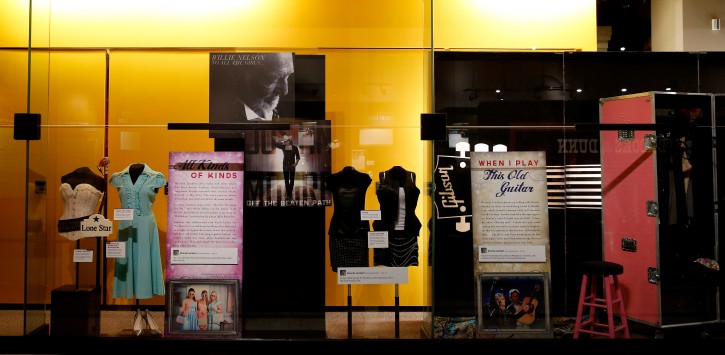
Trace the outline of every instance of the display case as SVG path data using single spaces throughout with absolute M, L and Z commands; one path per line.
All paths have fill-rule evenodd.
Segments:
M 508 8 L 515 14 L 532 11 L 526 32 L 542 34 L 534 47 L 518 24 L 501 21 L 502 7 L 459 1 L 436 2 L 415 0 L 354 2 L 324 1 L 229 2 L 184 1 L 172 7 L 141 2 L 23 1 L 0 5 L 0 87 L 0 154 L 7 165 L 0 197 L 6 208 L 1 215 L 0 255 L 12 271 L 1 283 L 0 304 L 23 311 L 17 322 L 21 336 L 47 332 L 63 336 L 63 330 L 99 338 L 128 338 L 139 310 L 162 324 L 165 337 L 203 340 L 458 339 L 488 338 L 478 311 L 481 287 L 491 287 L 488 271 L 501 272 L 515 280 L 523 273 L 545 278 L 546 294 L 542 327 L 513 334 L 560 339 L 567 337 L 566 322 L 576 308 L 577 261 L 602 257 L 602 158 L 599 131 L 576 129 L 578 123 L 598 123 L 599 98 L 617 96 L 623 76 L 632 91 L 654 90 L 676 81 L 684 92 L 725 92 L 720 76 L 721 53 L 597 53 L 595 3 L 540 5 L 563 16 L 553 23 L 538 6 Z M 527 238 L 536 239 L 535 258 L 500 263 L 497 270 L 480 270 L 483 251 L 471 228 L 475 189 L 471 183 L 470 154 L 485 151 L 533 152 L 545 156 L 539 169 L 540 197 L 536 218 L 547 218 Z M 79 188 L 63 186 L 65 175 L 85 169 L 103 179 L 100 220 L 112 224 L 108 234 L 69 238 L 68 224 L 79 224 L 93 214 L 64 215 Z M 222 293 L 228 306 L 217 332 L 183 328 L 175 321 L 189 295 L 201 297 L 204 291 Z M 242 104 L 250 86 L 267 88 L 275 97 L 256 106 Z M 699 322 L 713 318 L 709 296 L 702 308 L 681 310 L 677 325 L 694 315 Z M 709 234 L 690 251 L 703 252 L 717 241 Z M 279 55 L 283 70 L 272 74 L 262 69 Z M 441 157 L 460 167 L 455 173 L 438 170 Z M 513 222 L 512 209 L 499 218 L 501 233 Z M 667 299 L 662 292 L 662 306 L 678 308 L 684 296 Z M 670 279 L 664 291 L 680 292 L 681 283 Z M 441 202 L 455 205 L 451 214 L 441 213 Z M 455 182 L 455 196 L 439 195 Z M 714 208 L 698 215 L 697 229 Z M 433 133 L 425 131 L 430 119 L 437 119 Z M 253 67 L 256 77 L 239 67 Z M 712 285 L 700 289 L 711 296 Z

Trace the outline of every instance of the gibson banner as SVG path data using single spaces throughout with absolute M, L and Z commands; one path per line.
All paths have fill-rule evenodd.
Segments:
M 435 186 L 434 199 L 436 211 L 436 219 L 442 219 L 457 220 L 455 225 L 456 232 L 470 232 L 472 211 L 470 198 L 471 194 L 470 158 L 464 157 L 438 155 L 434 175 L 434 182 Z

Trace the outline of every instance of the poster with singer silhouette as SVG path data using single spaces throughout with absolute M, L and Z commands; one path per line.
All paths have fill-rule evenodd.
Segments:
M 550 272 L 547 176 L 545 152 L 537 151 L 511 152 L 471 152 L 472 229 L 475 249 L 475 272 Z
M 303 91 L 298 95 L 296 85 L 298 75 L 301 87 L 324 87 L 324 66 L 310 65 L 308 58 L 297 56 L 289 52 L 232 52 L 228 53 L 210 53 L 209 99 L 210 107 L 209 123 L 229 124 L 240 123 L 240 130 L 220 129 L 210 131 L 210 137 L 216 139 L 243 139 L 245 154 L 245 207 L 252 208 L 275 207 L 322 207 L 332 205 L 331 194 L 326 190 L 324 181 L 331 174 L 331 126 L 329 121 L 324 120 L 324 110 L 310 110 L 298 100 L 307 102 L 315 100 L 320 90 Z M 244 123 L 289 123 L 289 129 L 244 129 Z

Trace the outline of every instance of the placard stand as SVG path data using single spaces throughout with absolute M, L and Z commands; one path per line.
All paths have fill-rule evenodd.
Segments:
M 399 284 L 395 283 L 395 304 L 394 308 L 395 320 L 395 338 L 398 339 L 399 337 L 400 324 L 399 305 Z
M 75 262 L 74 260 L 75 266 L 75 289 L 78 290 L 80 286 L 79 283 L 80 271 L 80 267 L 79 262 Z M 76 241 L 76 246 L 75 248 L 76 250 L 80 249 L 80 239 L 79 239 L 77 240 Z
M 395 339 L 400 339 L 400 323 L 399 300 L 399 284 L 395 283 L 395 292 L 394 313 L 395 321 L 394 319 Z M 348 330 L 348 339 L 352 339 L 353 335 L 352 329 L 353 329 L 352 305 L 352 301 L 351 284 L 348 284 L 347 306 L 348 312 L 347 318 Z
M 351 284 L 347 284 L 348 292 L 347 300 L 348 304 L 348 318 L 347 316 L 348 322 L 348 338 L 351 339 L 352 337 L 352 321 L 353 323 L 352 315 L 352 301 L 351 288 Z
M 408 283 L 408 271 L 407 267 L 346 267 L 342 268 L 338 268 L 338 284 L 348 284 L 348 296 L 347 300 L 348 304 L 348 338 L 352 338 L 352 305 L 351 284 L 357 284 L 361 285 L 368 284 L 395 284 L 394 317 L 395 339 L 400 338 L 400 313 L 399 290 L 399 283 Z

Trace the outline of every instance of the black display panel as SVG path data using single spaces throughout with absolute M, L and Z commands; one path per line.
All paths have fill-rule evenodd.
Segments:
M 599 120 L 599 98 L 651 91 L 702 92 L 716 93 L 725 91 L 723 53 L 625 52 L 500 53 L 442 52 L 435 55 L 435 93 L 434 112 L 447 114 L 447 140 L 434 142 L 434 161 L 438 155 L 460 155 L 453 143 L 463 141 L 470 143 L 470 150 L 491 148 L 500 143 L 510 151 L 545 151 L 548 165 L 551 275 L 551 317 L 570 316 L 576 309 L 580 279 L 576 266 L 582 261 L 602 259 L 601 193 L 587 191 L 600 187 L 597 169 L 601 169 L 599 130 L 577 129 L 577 124 L 597 124 Z M 462 282 L 460 277 L 453 278 L 445 275 L 467 275 L 473 281 L 473 246 L 470 238 L 454 237 L 454 223 L 438 221 L 433 226 L 434 290 L 433 309 L 436 316 L 462 316 L 475 314 L 473 282 Z

